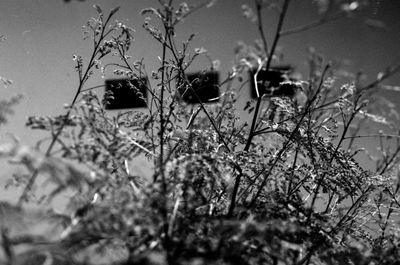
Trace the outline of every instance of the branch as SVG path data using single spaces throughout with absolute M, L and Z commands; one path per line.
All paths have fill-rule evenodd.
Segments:
M 272 61 L 273 55 L 280 37 L 280 33 L 290 1 L 291 0 L 285 0 L 283 4 L 282 10 L 279 19 L 273 43 L 270 53 L 266 50 L 266 55 L 268 56 L 266 66 L 266 70 L 267 72 Z M 262 65 L 260 65 L 256 73 L 253 77 L 255 80 L 257 95 L 258 97 L 254 114 L 248 138 L 245 146 L 243 151 L 248 151 L 250 147 L 252 140 L 254 136 L 254 132 L 259 110 L 261 104 L 262 96 L 259 95 L 258 91 L 257 82 L 256 82 L 258 72 L 262 69 Z M 241 170 L 236 178 L 234 186 L 232 193 L 228 216 L 232 215 L 235 207 L 236 201 L 236 196 L 237 196 L 241 180 L 242 174 Z M 257 3 L 257 13 L 259 24 L 261 21 L 261 5 Z M 264 39 L 265 45 L 266 45 L 266 40 L 263 31 L 259 33 Z M 259 25 L 259 30 L 263 30 L 262 26 Z M 277 160 L 273 163 L 276 164 Z M 266 49 L 266 46 L 263 48 Z
M 266 66 L 266 71 L 268 71 L 272 62 L 272 60 L 278 41 L 279 41 L 281 29 L 287 12 L 290 1 L 291 0 L 285 0 L 282 9 L 276 31 L 273 43 L 271 49 L 271 50 L 268 55 Z M 258 97 L 252 122 L 249 134 L 244 151 L 248 151 L 250 147 L 250 145 L 254 136 L 254 132 L 255 126 L 257 119 L 259 110 L 261 103 L 262 98 L 258 93 Z M 258 72 L 256 72 L 255 76 L 256 76 Z M 257 84 L 257 82 L 254 83 Z M 259 68 L 260 70 L 260 65 Z
M 116 11 L 112 10 L 106 21 L 102 26 L 102 30 L 98 42 L 95 43 L 94 49 L 83 77 L 81 77 L 81 70 L 79 70 L 79 84 L 76 92 L 71 102 L 70 107 L 64 117 L 64 121 L 54 135 L 45 153 L 46 157 L 50 156 L 52 150 L 55 144 L 63 131 L 65 127 L 66 123 L 70 116 L 73 108 L 78 98 L 82 91 L 82 89 L 88 78 L 90 74 L 90 70 L 92 69 L 95 58 L 99 51 L 100 46 L 105 37 L 104 33 L 107 25 L 111 17 Z M 21 206 L 26 199 L 27 193 L 31 190 L 34 183 L 39 173 L 39 169 L 35 169 L 29 179 L 28 183 L 25 187 L 18 201 L 17 205 Z
M 339 12 L 334 14 L 330 16 L 325 16 L 312 22 L 308 24 L 303 25 L 290 29 L 286 30 L 281 32 L 281 36 L 287 36 L 293 34 L 299 33 L 312 29 L 325 24 L 332 21 L 336 20 L 344 16 L 346 14 L 342 11 Z

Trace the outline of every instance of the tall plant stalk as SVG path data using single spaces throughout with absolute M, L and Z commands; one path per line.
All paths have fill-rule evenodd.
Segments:
M 64 116 L 60 125 L 55 134 L 52 135 L 51 141 L 45 152 L 45 156 L 49 157 L 54 147 L 60 136 L 64 130 L 68 120 L 70 118 L 72 111 L 75 106 L 78 99 L 87 80 L 88 80 L 95 65 L 96 56 L 99 56 L 99 59 L 103 57 L 104 55 L 100 53 L 100 48 L 104 41 L 107 36 L 115 30 L 114 28 L 107 30 L 107 27 L 113 15 L 117 12 L 119 8 L 114 8 L 109 14 L 105 21 L 102 20 L 102 17 L 99 13 L 101 24 L 101 32 L 99 33 L 94 30 L 93 43 L 94 45 L 92 53 L 89 60 L 85 71 L 83 73 L 80 58 L 76 60 L 79 77 L 79 83 L 74 96 L 71 102 L 68 107 L 68 110 Z M 18 205 L 21 206 L 26 200 L 28 194 L 32 188 L 38 176 L 40 169 L 38 168 L 33 171 L 31 176 L 29 177 L 28 182 L 23 191 L 18 201 Z M 97 35 L 100 35 L 96 41 Z

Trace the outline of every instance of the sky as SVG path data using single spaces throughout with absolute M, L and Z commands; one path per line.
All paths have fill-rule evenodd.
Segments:
M 61 0 L 0 0 L 0 34 L 6 35 L 7 41 L 0 43 L 0 76 L 13 80 L 13 84 L 7 87 L 0 87 L 2 100 L 21 93 L 25 98 L 14 108 L 15 114 L 11 116 L 7 125 L 0 127 L 0 142 L 8 142 L 10 133 L 20 138 L 22 143 L 32 145 L 43 136 L 40 132 L 28 130 L 24 125 L 29 115 L 54 115 L 64 113 L 63 104 L 71 102 L 78 84 L 77 74 L 74 69 L 73 54 L 79 54 L 86 58 L 90 55 L 90 42 L 82 39 L 82 27 L 89 18 L 96 15 L 94 4 L 101 6 L 103 10 L 109 10 L 117 6 L 122 7 L 115 17 L 136 30 L 132 56 L 137 59 L 144 58 L 149 71 L 156 69 L 161 47 L 142 28 L 144 18 L 139 13 L 143 8 L 151 6 L 157 7 L 159 1 L 153 0 L 89 0 L 83 1 L 71 0 L 68 4 Z M 293 35 L 283 38 L 279 45 L 284 54 L 284 62 L 295 66 L 297 71 L 307 73 L 305 62 L 307 57 L 306 50 L 311 46 L 326 56 L 327 60 L 344 59 L 350 62 L 349 69 L 355 71 L 364 70 L 372 79 L 389 64 L 400 59 L 400 0 L 376 0 L 356 18 L 346 19 L 332 22 L 304 33 Z M 239 40 L 250 43 L 258 37 L 256 27 L 242 15 L 241 5 L 246 4 L 252 6 L 252 0 L 219 0 L 213 7 L 199 11 L 188 18 L 177 29 L 177 38 L 185 38 L 193 32 L 197 34 L 192 47 L 205 47 L 213 59 L 218 59 L 221 63 L 220 69 L 222 77 L 231 67 L 235 43 Z M 314 0 L 293 0 L 283 28 L 288 29 L 317 19 L 317 7 Z M 270 12 L 265 14 L 264 24 L 268 41 L 271 42 L 277 16 Z M 386 25 L 385 29 L 373 28 L 364 24 L 365 19 L 381 20 Z M 400 86 L 400 74 L 386 81 L 387 85 Z M 190 69 L 194 71 L 201 69 L 207 64 L 207 60 L 203 58 Z M 105 80 L 95 76 L 89 85 L 101 85 Z M 400 97 L 395 94 L 387 94 L 396 104 L 400 102 Z M 188 3 L 199 3 L 199 0 L 192 0 Z

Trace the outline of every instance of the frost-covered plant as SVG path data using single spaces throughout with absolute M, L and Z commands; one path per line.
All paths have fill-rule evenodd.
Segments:
M 206 53 L 205 48 L 192 48 L 193 34 L 179 45 L 175 34 L 176 26 L 200 8 L 211 8 L 214 1 L 194 6 L 183 3 L 176 6 L 170 1 L 160 1 L 160 8 L 147 8 L 140 13 L 146 16 L 143 27 L 160 45 L 160 66 L 149 74 L 141 59 L 135 61 L 133 31 L 121 22 L 111 20 L 117 9 L 106 15 L 99 6 L 95 6 L 99 17 L 89 20 L 84 36 L 93 41 L 93 53 L 87 62 L 79 55 L 74 56 L 79 80 L 77 91 L 65 115 L 58 117 L 29 117 L 28 127 L 50 131 L 51 141 L 44 153 L 40 152 L 41 141 L 36 150 L 17 144 L 3 146 L 0 153 L 25 166 L 27 174 L 15 176 L 17 183 L 26 185 L 17 206 L 4 202 L 0 203 L 0 215 L 3 253 L 6 264 L 32 264 L 33 259 L 39 264 L 368 264 L 373 263 L 388 264 L 400 257 L 398 246 L 399 237 L 393 224 L 398 206 L 399 177 L 398 154 L 400 150 L 393 106 L 384 102 L 390 113 L 378 113 L 377 89 L 385 79 L 400 70 L 400 64 L 390 66 L 371 83 L 363 85 L 359 75 L 346 74 L 348 83 L 339 84 L 340 69 L 336 64 L 325 61 L 314 49 L 310 49 L 309 59 L 310 73 L 306 79 L 288 78 L 264 96 L 257 78 L 262 71 L 268 71 L 281 60 L 276 47 L 281 37 L 305 31 L 334 19 L 355 13 L 366 1 L 317 1 L 322 19 L 291 29 L 285 29 L 284 22 L 291 0 L 275 1 L 255 0 L 254 7 L 243 5 L 244 15 L 259 28 L 260 38 L 253 44 L 240 43 L 236 49 L 236 63 L 219 86 L 222 91 L 219 102 L 212 105 L 201 102 L 193 109 L 182 100 L 182 91 L 190 91 L 199 99 L 185 73 L 191 63 Z M 104 109 L 110 94 L 102 101 L 85 82 L 98 71 L 102 76 L 111 73 L 133 80 L 142 80 L 150 96 L 146 111 L 127 111 L 112 115 Z M 381 156 L 376 159 L 376 171 L 364 169 L 357 161 L 359 154 L 367 151 L 356 147 L 357 138 L 376 137 L 381 141 Z M 237 96 L 249 71 L 256 88 L 257 99 L 246 104 L 245 109 L 252 117 L 250 124 L 243 123 L 238 112 Z M 28 212 L 21 207 L 26 201 L 51 202 L 66 193 L 71 194 L 65 212 L 46 211 Z M 268 44 L 262 20 L 264 13 L 271 9 L 280 13 L 272 44 Z M 130 171 L 129 165 L 144 158 L 152 163 L 152 175 L 149 179 Z M 27 227 L 41 219 L 52 230 L 38 236 L 29 232 L 19 233 L 15 226 Z M 376 134 L 363 135 L 363 125 L 377 123 L 382 131 Z M 39 184 L 45 180 L 53 184 L 51 192 L 40 196 Z M 275 94 L 274 89 L 290 89 L 291 93 Z M 213 61 L 207 70 L 214 70 L 217 63 Z M 21 244 L 30 246 L 20 251 Z

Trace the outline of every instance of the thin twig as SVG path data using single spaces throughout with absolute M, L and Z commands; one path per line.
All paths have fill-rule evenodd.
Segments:
M 303 25 L 290 29 L 286 30 L 281 32 L 281 37 L 286 36 L 294 34 L 303 32 L 317 27 L 325 24 L 332 21 L 342 18 L 345 14 L 343 11 L 341 11 L 329 16 L 325 16 L 312 22 L 308 24 Z
M 285 0 L 283 4 L 282 11 L 280 15 L 275 35 L 272 47 L 270 52 L 266 51 L 267 57 L 268 55 L 266 66 L 266 72 L 269 69 L 272 61 L 273 55 L 275 51 L 278 41 L 279 41 L 280 33 L 290 1 L 291 0 Z M 254 132 L 256 123 L 258 116 L 259 110 L 261 103 L 262 97 L 259 93 L 256 80 L 258 72 L 252 77 L 256 79 L 255 80 L 256 89 L 258 96 L 254 114 L 253 113 L 253 118 L 251 126 L 244 150 L 244 151 L 248 151 L 254 136 Z M 230 208 L 229 206 L 228 216 L 232 215 L 235 207 L 236 201 L 236 197 L 238 193 L 242 175 L 243 175 L 240 170 L 238 175 L 237 175 L 231 197 Z M 260 22 L 261 13 L 262 12 L 258 11 L 258 19 Z M 257 9 L 261 9 L 261 5 L 257 5 Z M 262 66 L 263 65 L 259 65 L 259 72 Z M 260 33 L 265 39 L 264 33 Z M 263 30 L 263 27 L 259 27 L 260 30 Z M 265 44 L 264 49 L 267 48 Z
M 64 117 L 64 121 L 54 135 L 45 153 L 45 157 L 49 156 L 55 144 L 63 131 L 68 120 L 72 112 L 73 107 L 82 91 L 83 86 L 86 82 L 88 78 L 90 71 L 93 66 L 94 61 L 99 49 L 101 43 L 104 39 L 104 32 L 107 24 L 111 17 L 111 13 L 103 25 L 99 40 L 95 44 L 94 49 L 85 72 L 82 77 L 80 73 L 79 85 L 68 110 Z M 29 179 L 28 183 L 25 187 L 18 201 L 17 206 L 21 206 L 25 200 L 28 193 L 31 189 L 39 173 L 39 169 L 35 169 Z

